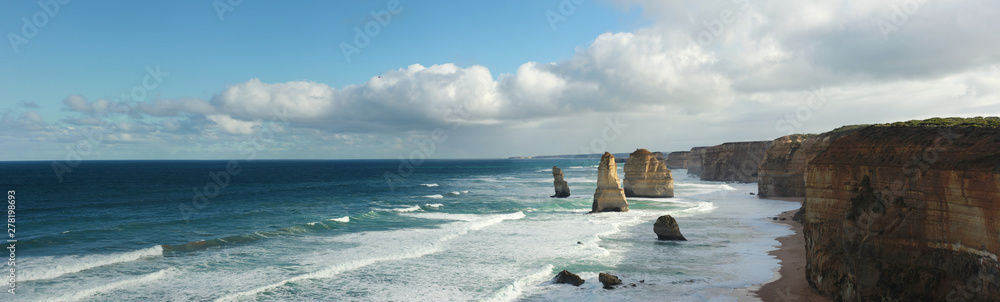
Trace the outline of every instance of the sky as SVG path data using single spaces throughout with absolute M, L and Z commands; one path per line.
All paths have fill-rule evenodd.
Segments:
M 640 147 L 656 151 L 675 151 L 736 141 L 771 140 L 791 133 L 821 133 L 844 125 L 879 123 L 948 116 L 1000 116 L 1000 1 L 896 1 L 770 1 L 574 0 L 552 1 L 240 1 L 88 1 L 0 1 L 0 31 L 6 38 L 0 49 L 0 160 L 233 159 L 366 159 L 481 158 L 632 151 Z

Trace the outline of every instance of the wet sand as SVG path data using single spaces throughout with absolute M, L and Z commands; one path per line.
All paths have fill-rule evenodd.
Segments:
M 782 246 L 768 253 L 779 259 L 779 268 L 775 269 L 775 276 L 766 283 L 746 288 L 735 289 L 732 294 L 740 301 L 832 301 L 831 299 L 821 296 L 806 282 L 805 269 L 806 260 L 805 243 L 801 224 L 792 220 L 792 216 L 799 210 L 793 210 L 779 214 L 774 222 L 789 225 L 795 233 L 792 235 L 776 238 Z M 804 198 L 770 198 L 781 200 L 802 202 Z

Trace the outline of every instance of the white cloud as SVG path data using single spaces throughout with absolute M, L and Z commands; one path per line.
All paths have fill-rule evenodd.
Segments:
M 220 127 L 224 131 L 229 134 L 244 135 L 252 134 L 255 132 L 254 128 L 259 125 L 255 122 L 238 120 L 226 115 L 220 115 L 211 115 L 205 116 L 210 120 Z

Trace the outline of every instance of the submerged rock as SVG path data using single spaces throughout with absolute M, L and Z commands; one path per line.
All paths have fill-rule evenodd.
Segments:
M 606 289 L 613 289 L 614 285 L 618 285 L 622 284 L 622 282 L 617 276 L 602 272 L 602 273 L 599 274 L 599 281 L 603 284 L 603 288 Z
M 571 284 L 575 286 L 581 286 L 585 281 L 581 277 L 566 270 L 564 270 L 559 273 L 553 278 L 552 283 L 559 284 Z
M 564 179 L 561 169 L 556 166 L 552 166 L 552 171 L 554 179 L 554 184 L 555 194 L 550 197 L 560 198 L 564 198 L 570 196 L 570 191 L 567 183 Z
M 624 191 L 621 187 L 621 184 L 617 174 L 617 166 L 612 154 L 605 152 L 600 162 L 598 169 L 598 173 L 597 188 L 595 192 L 592 208 L 592 213 L 597 212 L 624 212 L 628 211 L 628 204 L 625 197 Z
M 672 216 L 668 215 L 663 215 L 658 218 L 654 224 L 653 232 L 657 234 L 659 240 L 671 240 L 686 241 L 686 239 L 679 230 L 679 227 L 676 221 Z
M 624 167 L 624 174 L 623 187 L 626 197 L 674 197 L 674 184 L 671 171 L 667 167 L 666 163 L 661 152 L 652 153 L 645 149 L 637 149 L 635 152 L 631 153 Z

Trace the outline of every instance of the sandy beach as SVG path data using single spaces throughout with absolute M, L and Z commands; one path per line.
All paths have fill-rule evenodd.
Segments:
M 777 220 L 772 221 L 789 225 L 795 231 L 793 235 L 781 237 L 777 239 L 781 244 L 779 248 L 768 253 L 779 259 L 779 268 L 775 269 L 775 274 L 773 278 L 763 284 L 734 290 L 733 295 L 740 301 L 831 301 L 830 299 L 819 295 L 808 283 L 805 276 L 805 243 L 801 224 L 791 219 L 798 210 L 784 212 L 776 216 Z M 804 198 L 770 198 L 782 200 L 802 202 Z

